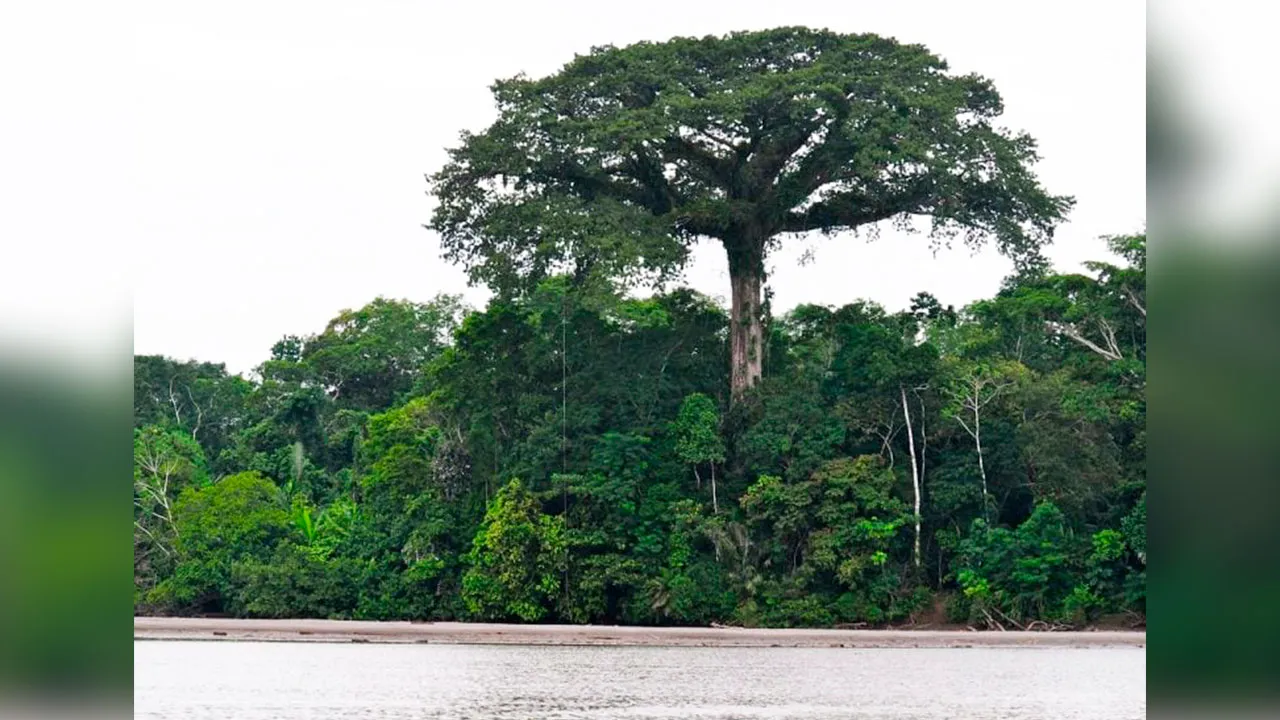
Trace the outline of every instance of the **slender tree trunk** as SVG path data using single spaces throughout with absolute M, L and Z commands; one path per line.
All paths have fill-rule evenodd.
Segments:
M 914 501 L 914 537 L 913 558 L 917 569 L 921 564 L 921 481 L 917 464 L 916 452 L 914 446 L 914 437 L 908 402 L 904 387 L 900 386 L 901 399 L 903 408 L 909 443 L 909 450 L 911 458 Z
M 989 523 L 990 521 L 988 515 L 989 498 L 987 478 L 980 436 L 980 412 L 975 406 L 974 411 L 974 434 L 975 445 L 978 457 L 983 497 L 983 518 Z
M 718 514 L 718 506 L 715 477 L 714 466 L 714 462 L 711 462 L 710 479 L 713 501 L 713 514 Z
M 727 244 L 732 295 L 730 318 L 731 398 L 735 403 L 751 388 L 757 384 L 762 375 L 763 356 L 762 295 L 765 278 L 763 240 L 744 239 L 741 243 Z
M 920 455 L 920 474 L 922 484 L 924 476 L 927 472 L 927 435 L 926 420 L 927 414 L 924 400 L 919 393 L 919 389 L 917 389 L 916 394 L 921 406 L 921 431 L 922 439 Z

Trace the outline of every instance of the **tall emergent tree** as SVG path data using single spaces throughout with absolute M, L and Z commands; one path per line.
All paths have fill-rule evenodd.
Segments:
M 440 232 L 446 256 L 466 266 L 472 279 L 502 291 L 566 268 L 577 274 L 661 281 L 683 268 L 692 245 L 704 237 L 720 242 L 727 252 L 732 287 L 730 344 L 732 397 L 738 398 L 762 376 L 762 296 L 766 255 L 786 238 L 816 231 L 834 233 L 893 219 L 931 218 L 930 237 L 939 245 L 958 237 L 975 248 L 993 237 L 999 250 L 1021 264 L 1039 262 L 1039 252 L 1074 201 L 1046 193 L 1029 168 L 1037 159 L 1034 139 L 992 125 L 1004 108 L 993 83 L 976 75 L 949 75 L 947 63 L 924 48 L 869 34 L 850 35 L 792 27 L 595 49 L 542 80 L 518 76 L 493 85 L 499 118 L 481 134 L 465 133 L 446 166 L 429 179 L 438 202 L 430 227 Z

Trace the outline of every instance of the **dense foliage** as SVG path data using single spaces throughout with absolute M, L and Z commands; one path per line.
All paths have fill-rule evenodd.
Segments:
M 221 365 L 135 357 L 135 605 L 138 613 L 223 613 L 241 616 L 817 626 L 947 621 L 989 627 L 1086 624 L 1107 616 L 1141 619 L 1145 614 L 1145 235 L 1112 238 L 1122 265 L 1094 264 L 1086 276 L 1023 269 L 992 298 L 956 310 L 922 293 L 910 310 L 894 313 L 864 301 L 837 308 L 805 306 L 766 320 L 763 380 L 730 409 L 728 315 L 716 302 L 685 288 L 636 300 L 552 274 L 527 294 L 499 298 L 473 312 L 446 295 L 422 304 L 381 299 L 337 318 L 317 336 L 284 338 L 250 378 L 228 374 Z

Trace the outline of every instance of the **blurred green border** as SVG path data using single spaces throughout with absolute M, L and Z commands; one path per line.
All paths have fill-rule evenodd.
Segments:
M 0 702 L 72 701 L 77 698 L 112 701 L 98 710 L 132 700 L 132 513 L 130 440 L 132 420 L 128 355 L 78 366 L 60 358 L 38 357 L 8 348 L 0 363 L 0 574 Z

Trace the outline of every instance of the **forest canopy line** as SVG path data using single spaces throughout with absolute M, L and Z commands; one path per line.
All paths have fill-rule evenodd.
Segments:
M 1083 274 L 1053 272 L 1039 252 L 1072 204 L 1043 190 L 1030 172 L 1035 142 L 991 125 L 1003 108 L 994 86 L 975 76 L 955 77 L 926 49 L 881 38 L 786 29 L 594 50 L 545 80 L 518 78 L 495 84 L 500 118 L 485 133 L 467 135 L 432 182 L 446 255 L 496 291 L 486 308 L 472 309 L 447 294 L 422 303 L 382 298 L 336 316 L 320 334 L 283 337 L 251 376 L 230 375 L 220 363 L 134 357 L 135 612 L 142 614 L 796 627 L 950 622 L 993 629 L 1145 622 L 1145 233 L 1106 238 L 1118 262 L 1090 262 Z M 861 299 L 840 307 L 803 305 L 776 316 L 764 298 L 763 258 L 784 237 L 917 216 L 931 217 L 935 241 L 994 242 L 1016 265 L 996 296 L 955 309 L 924 291 L 898 313 Z M 728 309 L 696 289 L 669 286 L 695 237 L 724 243 L 734 275 Z M 637 299 L 627 290 L 654 281 L 657 294 Z

